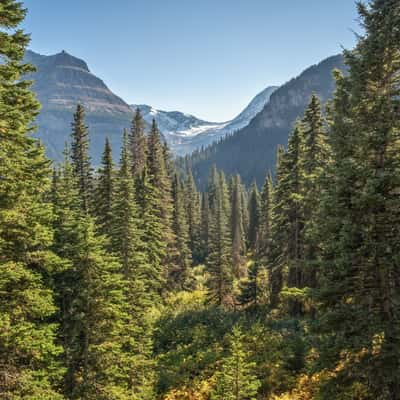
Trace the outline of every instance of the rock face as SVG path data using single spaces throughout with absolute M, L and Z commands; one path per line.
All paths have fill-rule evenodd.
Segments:
M 274 169 L 276 157 L 277 145 L 287 145 L 288 136 L 292 129 L 294 121 L 303 115 L 312 93 L 316 93 L 324 104 L 330 98 L 335 88 L 335 84 L 332 74 L 333 69 L 339 69 L 345 71 L 345 66 L 341 54 L 329 58 L 309 68 L 296 78 L 291 80 L 273 92 L 269 100 L 261 111 L 251 120 L 249 124 L 232 135 L 202 152 L 193 154 L 187 161 L 191 166 L 200 186 L 204 187 L 206 183 L 209 169 L 214 163 L 228 175 L 239 173 L 248 185 L 255 179 L 261 185 L 268 171 Z
M 56 160 L 60 159 L 64 146 L 70 135 L 72 116 L 77 104 L 81 103 L 85 107 L 87 114 L 86 122 L 90 129 L 91 141 L 91 154 L 95 165 L 99 162 L 106 136 L 108 135 L 115 151 L 119 150 L 123 128 L 129 127 L 133 115 L 131 108 L 120 98 L 110 91 L 103 81 L 91 73 L 87 65 L 84 61 L 64 52 L 49 56 L 41 55 L 28 50 L 24 60 L 35 65 L 38 70 L 30 78 L 34 79 L 33 89 L 42 105 L 41 113 L 36 122 L 39 128 L 37 134 L 46 146 L 49 157 Z
M 26 51 L 25 61 L 35 64 L 37 70 L 31 77 L 34 81 L 33 89 L 42 105 L 42 109 L 37 121 L 38 130 L 37 135 L 46 146 L 48 156 L 55 160 L 60 160 L 65 143 L 69 138 L 73 113 L 78 103 L 84 105 L 86 112 L 86 122 L 89 128 L 91 141 L 91 156 L 95 166 L 99 163 L 105 139 L 108 135 L 116 156 L 119 151 L 123 129 L 129 128 L 133 114 L 133 110 L 139 107 L 145 119 L 149 124 L 155 118 L 164 137 L 175 154 L 186 154 L 202 146 L 206 146 L 226 135 L 246 126 L 249 122 L 262 108 L 268 100 L 275 87 L 269 87 L 255 97 L 246 109 L 238 116 L 231 121 L 220 123 L 208 122 L 178 111 L 168 112 L 155 109 L 147 105 L 134 105 L 130 106 L 119 97 L 112 93 L 103 81 L 91 73 L 86 62 L 63 51 L 57 54 L 48 56 L 38 54 L 32 51 Z
M 199 119 L 192 115 L 176 111 L 169 112 L 165 111 L 157 110 L 147 105 L 131 105 L 133 109 L 139 108 L 146 121 L 150 123 L 154 117 L 160 129 L 170 146 L 173 152 L 178 155 L 184 155 L 190 153 L 196 149 L 207 146 L 213 142 L 246 126 L 257 113 L 261 111 L 277 87 L 272 86 L 265 89 L 255 97 L 243 111 L 238 116 L 231 120 L 226 122 L 210 122 Z

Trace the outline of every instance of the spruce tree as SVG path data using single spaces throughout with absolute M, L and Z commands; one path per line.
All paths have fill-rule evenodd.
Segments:
M 210 274 L 207 284 L 208 288 L 210 301 L 218 305 L 232 305 L 233 301 L 232 295 L 233 287 L 233 275 L 231 259 L 231 241 L 229 225 L 229 218 L 230 214 L 229 205 L 228 190 L 223 172 L 216 174 L 213 179 L 217 179 L 213 201 L 209 213 L 209 222 L 207 267 Z
M 154 119 L 147 140 L 147 168 L 146 172 L 149 185 L 153 187 L 152 194 L 154 202 L 154 206 L 159 216 L 163 233 L 162 237 L 166 244 L 167 250 L 164 254 L 165 258 L 161 260 L 167 270 L 174 270 L 176 266 L 175 262 L 178 255 L 176 237 L 172 228 L 172 215 L 173 211 L 172 196 L 172 183 L 168 171 L 166 163 L 166 153 L 163 145 L 161 141 L 161 135 Z
M 99 233 L 106 235 L 110 235 L 112 224 L 112 212 L 114 193 L 114 167 L 112 157 L 112 150 L 108 138 L 106 138 L 101 167 L 98 172 L 97 183 L 95 193 L 95 199 L 96 205 L 94 212 Z
M 55 278 L 57 297 L 60 309 L 58 317 L 61 323 L 59 335 L 64 348 L 66 372 L 64 382 L 64 391 L 67 398 L 74 399 L 107 399 L 119 392 L 122 399 L 129 398 L 129 373 L 135 366 L 133 354 L 126 353 L 125 349 L 130 341 L 128 335 L 130 323 L 127 298 L 125 292 L 126 284 L 120 271 L 121 267 L 116 258 L 104 250 L 107 243 L 104 237 L 96 235 L 93 219 L 82 209 L 77 178 L 67 158 L 59 174 L 54 196 L 55 228 L 54 250 L 63 261 L 64 267 Z
M 300 191 L 300 156 L 302 140 L 302 127 L 297 123 L 289 139 L 287 152 L 279 153 L 277 169 L 277 182 L 275 188 L 274 205 L 271 232 L 273 242 L 269 257 L 269 266 L 271 270 L 271 300 L 273 305 L 277 305 L 277 297 L 283 288 L 303 288 L 303 268 L 302 259 L 303 239 L 302 199 Z M 293 315 L 302 312 L 302 304 L 297 297 L 300 293 L 296 290 L 286 290 L 289 312 Z
M 258 237 L 260 218 L 260 195 L 257 186 L 256 182 L 254 182 L 251 188 L 248 207 L 249 213 L 248 241 L 248 245 L 250 249 L 255 250 L 256 248 Z
M 62 350 L 54 343 L 57 326 L 54 322 L 55 309 L 51 280 L 54 272 L 60 261 L 49 251 L 52 241 L 52 214 L 49 200 L 51 171 L 42 146 L 31 137 L 33 119 L 38 114 L 39 104 L 30 90 L 31 82 L 24 79 L 25 74 L 33 71 L 33 67 L 22 62 L 30 37 L 17 27 L 24 20 L 26 12 L 21 3 L 13 0 L 5 0 L 0 3 L 0 105 L 0 333 L 0 397 L 7 399 L 34 399 L 57 400 L 62 398 L 58 391 L 62 370 L 56 361 Z
M 173 229 L 176 238 L 177 254 L 177 258 L 175 262 L 176 268 L 169 271 L 169 278 L 174 286 L 185 288 L 188 283 L 189 268 L 191 264 L 191 253 L 189 247 L 189 227 L 187 221 L 187 217 L 184 200 L 184 189 L 182 184 L 177 175 L 175 173 L 173 181 Z
M 262 258 L 265 262 L 268 256 L 271 242 L 271 226 L 272 220 L 273 198 L 273 182 L 271 174 L 267 174 L 261 195 L 260 202 L 260 218 L 258 234 L 258 242 L 256 247 L 257 253 L 258 258 Z
M 111 233 L 112 250 L 118 257 L 125 283 L 125 293 L 129 323 L 125 332 L 128 339 L 125 345 L 125 357 L 131 357 L 131 368 L 129 372 L 129 388 L 137 396 L 144 399 L 149 399 L 152 392 L 151 334 L 152 330 L 151 321 L 147 315 L 152 305 L 152 297 L 150 291 L 150 271 L 151 267 L 146 252 L 146 244 L 142 241 L 143 233 L 141 229 L 141 222 L 138 216 L 138 208 L 134 194 L 134 185 L 132 176 L 128 134 L 124 132 L 119 169 L 115 185 L 115 195 L 112 210 L 112 224 Z
M 87 213 L 89 213 L 91 206 L 93 184 L 92 179 L 92 173 L 89 152 L 89 135 L 87 126 L 85 124 L 85 112 L 84 107 L 80 104 L 78 104 L 73 117 L 71 139 L 72 137 L 71 152 L 71 157 L 74 173 L 77 179 L 77 184 L 78 186 L 82 209 Z
M 238 326 L 234 326 L 230 338 L 230 344 L 229 355 L 223 361 L 220 369 L 216 375 L 216 386 L 211 395 L 211 400 L 255 400 L 257 397 L 257 393 L 260 386 L 260 382 L 254 374 L 255 363 L 249 361 L 249 354 L 245 351 L 243 346 L 244 336 Z
M 345 58 L 350 72 L 346 76 L 336 73 L 337 90 L 331 109 L 330 119 L 331 123 L 329 139 L 332 149 L 332 161 L 325 178 L 324 192 L 320 222 L 320 234 L 323 250 L 321 302 L 322 300 L 321 330 L 324 335 L 323 359 L 325 368 L 335 369 L 342 366 L 323 389 L 322 396 L 329 396 L 335 388 L 340 388 L 340 396 L 347 392 L 360 399 L 400 399 L 400 344 L 399 297 L 400 211 L 398 194 L 400 190 L 400 128 L 398 115 L 400 104 L 400 55 L 399 2 L 394 0 L 374 0 L 367 5 L 359 4 L 359 11 L 366 34 L 361 37 L 355 50 L 345 52 Z M 359 388 L 364 389 L 363 394 L 356 393 Z
M 195 264 L 202 261 L 202 255 L 200 225 L 200 196 L 197 190 L 195 182 L 191 171 L 189 171 L 188 176 L 185 183 L 184 196 L 184 200 L 187 217 L 189 240 L 189 247 L 192 254 L 193 263 Z
M 146 155 L 147 147 L 146 142 L 145 127 L 145 123 L 139 108 L 137 108 L 132 122 L 129 138 L 130 143 L 132 175 L 136 178 L 142 176 L 143 170 L 146 164 Z
M 208 254 L 208 247 L 209 225 L 210 218 L 209 203 L 209 197 L 207 192 L 203 192 L 201 195 L 201 209 L 200 220 L 201 218 L 200 225 L 200 251 L 201 249 L 200 257 L 200 261 L 204 262 Z
M 243 271 L 244 258 L 246 249 L 245 244 L 245 236 L 243 220 L 243 212 L 242 210 L 244 206 L 242 203 L 242 187 L 239 174 L 233 178 L 233 182 L 231 196 L 231 207 L 230 224 L 232 243 L 232 263 L 234 272 L 236 277 L 239 278 L 243 276 L 245 271 Z

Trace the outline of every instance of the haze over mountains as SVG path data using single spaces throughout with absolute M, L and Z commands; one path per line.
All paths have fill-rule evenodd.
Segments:
M 261 183 L 267 170 L 273 168 L 277 145 L 286 143 L 294 121 L 302 114 L 313 91 L 325 102 L 331 97 L 335 86 L 331 73 L 334 68 L 344 69 L 342 56 L 333 56 L 310 68 L 280 87 L 268 87 L 258 94 L 236 118 L 226 122 L 209 122 L 181 112 L 157 110 L 150 105 L 137 104 L 129 105 L 110 90 L 102 80 L 91 73 L 86 62 L 65 52 L 47 56 L 28 51 L 25 58 L 37 67 L 37 72 L 31 77 L 36 81 L 33 88 L 42 104 L 42 110 L 37 120 L 38 130 L 37 135 L 46 146 L 49 157 L 56 160 L 61 159 L 64 146 L 70 134 L 72 115 L 77 104 L 84 104 L 87 113 L 86 122 L 89 127 L 91 138 L 91 153 L 94 165 L 99 163 L 105 139 L 109 137 L 116 157 L 119 151 L 123 129 L 129 128 L 134 111 L 137 107 L 141 110 L 145 120 L 150 124 L 154 117 L 162 133 L 175 155 L 186 155 L 204 147 L 205 151 L 197 151 L 183 162 L 182 166 L 190 165 L 200 185 L 205 182 L 211 165 L 215 164 L 229 174 L 240 173 L 245 182 L 249 183 L 254 179 Z

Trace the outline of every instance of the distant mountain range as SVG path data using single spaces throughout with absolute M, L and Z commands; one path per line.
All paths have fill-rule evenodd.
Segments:
M 243 111 L 238 116 L 231 120 L 226 122 L 210 122 L 199 119 L 192 115 L 176 111 L 172 112 L 157 110 L 147 105 L 131 105 L 133 109 L 139 108 L 145 120 L 149 123 L 155 118 L 161 131 L 175 154 L 182 155 L 189 153 L 198 148 L 205 147 L 229 133 L 232 133 L 248 125 L 252 118 L 260 112 L 268 101 L 271 95 L 278 87 L 272 86 L 265 89 L 255 97 Z
M 103 81 L 91 73 L 85 62 L 64 52 L 50 56 L 41 55 L 27 50 L 25 60 L 37 66 L 37 71 L 31 77 L 34 81 L 33 89 L 42 105 L 41 112 L 36 122 L 38 126 L 38 136 L 45 145 L 50 159 L 60 159 L 65 143 L 69 138 L 71 127 L 72 115 L 78 103 L 83 103 L 87 112 L 86 124 L 90 127 L 91 141 L 91 152 L 94 162 L 98 164 L 106 136 L 109 136 L 111 142 L 115 149 L 119 148 L 122 129 L 129 126 L 132 116 L 132 110 L 122 99 L 110 91 Z
M 231 121 L 220 123 L 210 122 L 199 119 L 194 116 L 177 111 L 168 111 L 156 110 L 148 105 L 129 105 L 109 89 L 103 81 L 91 73 L 86 62 L 63 51 L 57 54 L 48 56 L 38 54 L 32 51 L 26 51 L 25 61 L 32 63 L 37 67 L 37 71 L 29 77 L 35 81 L 33 88 L 42 105 L 42 110 L 36 122 L 38 126 L 38 131 L 37 135 L 45 145 L 49 157 L 56 160 L 60 159 L 65 143 L 69 138 L 72 115 L 78 103 L 84 104 L 86 111 L 86 122 L 89 127 L 91 139 L 91 154 L 95 166 L 99 163 L 105 139 L 108 135 L 116 156 L 119 151 L 123 128 L 129 128 L 133 115 L 133 110 L 139 107 L 149 125 L 154 117 L 157 122 L 161 132 L 175 154 L 184 155 L 202 146 L 206 146 L 226 135 L 246 126 L 250 121 L 265 105 L 276 87 L 268 87 L 254 98 L 242 113 Z
M 278 88 L 268 87 L 258 94 L 238 116 L 230 121 L 220 123 L 201 120 L 194 116 L 177 111 L 164 111 L 155 109 L 149 105 L 129 105 L 122 99 L 110 91 L 103 81 L 90 72 L 86 62 L 65 52 L 49 56 L 41 55 L 28 50 L 25 59 L 37 67 L 37 71 L 31 77 L 35 82 L 33 88 L 42 104 L 42 110 L 37 120 L 38 130 L 37 135 L 46 146 L 49 157 L 56 160 L 60 159 L 64 146 L 70 135 L 72 115 L 77 104 L 83 104 L 87 112 L 86 122 L 89 127 L 91 138 L 91 153 L 94 164 L 98 166 L 106 136 L 110 139 L 116 158 L 119 152 L 123 128 L 129 128 L 135 108 L 139 107 L 145 119 L 149 124 L 154 117 L 165 139 L 176 155 L 186 155 L 179 163 L 191 166 L 199 184 L 204 186 L 210 166 L 214 163 L 228 174 L 240 173 L 245 182 L 249 183 L 254 179 L 261 184 L 267 171 L 274 168 L 276 149 L 279 144 L 285 145 L 294 121 L 302 115 L 313 91 L 325 102 L 331 97 L 335 87 L 331 71 L 335 68 L 346 70 L 341 55 L 331 57 L 307 69 L 297 77 Z M 192 156 L 187 155 L 195 150 Z
M 296 78 L 291 80 L 273 92 L 269 100 L 261 111 L 243 128 L 219 142 L 212 145 L 203 151 L 197 151 L 191 156 L 180 160 L 180 164 L 184 168 L 190 167 L 200 187 L 205 188 L 210 167 L 214 164 L 228 175 L 239 173 L 246 184 L 250 184 L 254 179 L 261 185 L 265 178 L 267 172 L 274 169 L 276 158 L 277 145 L 287 145 L 288 136 L 292 129 L 294 121 L 302 116 L 312 94 L 316 93 L 323 103 L 331 98 L 335 88 L 335 84 L 332 73 L 333 69 L 346 70 L 342 56 L 338 55 L 329 58 L 307 69 Z

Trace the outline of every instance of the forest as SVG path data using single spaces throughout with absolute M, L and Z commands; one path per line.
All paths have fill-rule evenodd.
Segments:
M 0 400 L 400 400 L 400 3 L 396 0 L 375 0 L 357 5 L 364 32 L 354 49 L 343 51 L 348 72 L 335 71 L 336 92 L 326 105 L 313 95 L 302 118 L 297 120 L 287 143 L 278 148 L 276 169 L 266 172 L 263 187 L 243 185 L 240 175 L 227 176 L 214 166 L 210 169 L 207 187 L 200 191 L 190 170 L 176 164 L 154 121 L 149 129 L 137 109 L 130 130 L 125 130 L 119 160 L 113 160 L 111 145 L 107 139 L 100 168 L 93 165 L 89 155 L 90 133 L 85 123 L 85 104 L 78 104 L 71 118 L 71 134 L 61 163 L 52 163 L 45 155 L 45 149 L 33 135 L 40 106 L 31 89 L 32 82 L 23 78 L 33 67 L 22 62 L 30 37 L 19 28 L 28 11 L 16 0 L 0 1 Z

